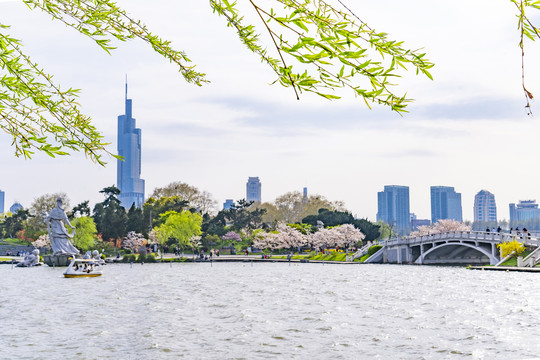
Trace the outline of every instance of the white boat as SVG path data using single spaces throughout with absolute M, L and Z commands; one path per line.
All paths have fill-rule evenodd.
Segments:
M 72 259 L 72 260 L 68 267 L 64 273 L 64 277 L 68 278 L 83 277 L 97 277 L 102 275 L 104 273 L 100 270 L 96 270 L 99 268 L 100 264 L 99 260 L 89 259 Z

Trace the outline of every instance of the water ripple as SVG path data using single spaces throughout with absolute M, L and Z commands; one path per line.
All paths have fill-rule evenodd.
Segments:
M 3 331 L 0 357 L 8 359 L 54 359 L 64 357 L 87 359 L 177 359 L 256 359 L 279 358 L 302 359 L 534 359 L 540 352 L 540 336 L 537 330 L 540 311 L 540 283 L 536 274 L 526 274 L 470 271 L 455 267 L 392 266 L 384 265 L 341 266 L 306 264 L 299 266 L 262 263 L 253 264 L 215 263 L 211 267 L 207 264 L 108 265 L 104 277 L 89 279 L 64 279 L 60 268 L 13 269 L 0 265 L 0 275 L 3 280 L 0 310 Z

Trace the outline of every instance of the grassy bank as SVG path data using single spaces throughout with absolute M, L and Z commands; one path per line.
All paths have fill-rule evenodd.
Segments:
M 346 258 L 347 254 L 343 252 L 330 251 L 330 253 L 326 254 L 322 254 L 313 252 L 309 254 L 300 255 L 296 254 L 291 257 L 292 260 L 307 260 L 330 261 L 339 261 L 346 262 Z M 287 259 L 287 255 L 272 255 L 270 259 Z
M 513 257 L 511 258 L 499 266 L 517 266 L 517 257 Z M 523 258 L 527 257 L 531 252 L 532 251 L 525 251 L 521 254 Z
M 0 240 L 0 245 L 13 245 L 30 246 L 31 244 L 31 243 L 20 239 L 6 238 L 7 239 Z

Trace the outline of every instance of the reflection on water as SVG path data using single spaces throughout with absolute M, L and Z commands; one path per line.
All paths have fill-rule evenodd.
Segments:
M 0 359 L 171 359 L 182 358 L 227 359 L 290 358 L 307 359 L 531 359 L 540 356 L 540 278 L 539 274 L 472 271 L 461 268 L 387 265 L 343 265 L 256 263 L 215 263 L 211 264 L 180 264 L 108 265 L 101 278 L 67 279 L 62 277 L 63 269 L 46 267 L 25 269 L 1 266 L 0 318 L 3 332 L 0 341 Z

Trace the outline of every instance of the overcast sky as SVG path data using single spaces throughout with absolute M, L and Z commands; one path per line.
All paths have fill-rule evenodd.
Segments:
M 185 83 L 174 67 L 139 40 L 123 43 L 109 56 L 89 40 L 38 11 L 31 11 L 20 1 L 0 1 L 0 23 L 11 25 L 10 35 L 23 40 L 25 50 L 63 86 L 83 89 L 79 103 L 116 150 L 116 118 L 124 112 L 124 80 L 127 73 L 129 81 L 129 98 L 133 98 L 133 115 L 142 131 L 142 176 L 146 181 L 147 196 L 156 187 L 175 181 L 187 182 L 213 194 L 220 207 L 226 198 L 245 198 L 245 184 L 249 175 L 261 178 L 263 201 L 269 201 L 286 192 L 307 189 L 333 200 L 342 200 L 355 215 L 375 220 L 377 209 L 377 193 L 387 184 L 410 186 L 410 209 L 420 218 L 430 218 L 429 186 L 435 185 L 454 186 L 462 195 L 464 218 L 472 220 L 473 196 L 483 188 L 495 194 L 499 218 L 508 218 L 508 203 L 526 199 L 540 200 L 539 131 L 538 117 L 527 117 L 521 85 L 521 61 L 515 11 L 510 0 L 412 0 L 383 0 L 345 1 L 360 17 L 378 31 L 388 32 L 393 39 L 405 41 L 405 46 L 414 49 L 423 47 L 436 66 L 432 71 L 434 81 L 410 72 L 404 74 L 398 91 L 416 99 L 403 118 L 383 107 L 366 108 L 364 102 L 351 96 L 339 101 L 330 102 L 315 95 L 305 94 L 297 101 L 292 90 L 269 84 L 275 80 L 271 71 L 237 41 L 235 32 L 211 11 L 207 1 L 177 0 L 147 1 L 143 0 L 118 1 L 133 17 L 142 19 L 151 30 L 186 52 L 212 83 L 201 88 Z M 31 160 L 14 158 L 8 134 L 0 133 L 1 190 L 6 192 L 6 210 L 15 200 L 28 207 L 36 196 L 59 191 L 66 192 L 74 205 L 87 199 L 94 203 L 103 199 L 97 191 L 116 182 L 116 163 L 112 158 L 105 169 L 92 163 L 80 154 L 54 159 L 38 154 Z M 540 43 L 528 45 L 526 61 L 528 89 L 540 97 L 540 67 Z M 533 101 L 533 110 L 540 115 L 540 108 Z

